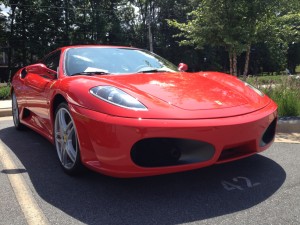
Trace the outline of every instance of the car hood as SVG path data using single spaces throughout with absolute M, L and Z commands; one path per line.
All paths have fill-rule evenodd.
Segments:
M 244 83 L 237 79 L 225 74 L 217 73 L 170 73 L 148 74 L 144 74 L 144 76 L 139 75 L 121 76 L 110 77 L 110 80 L 116 82 L 120 85 L 126 84 L 126 87 L 137 92 L 141 92 L 145 94 L 150 95 L 167 103 L 176 107 L 186 110 L 203 110 L 222 109 L 248 105 L 253 103 L 254 100 L 257 104 L 261 102 L 261 97 L 254 92 L 252 94 L 248 89 Z
M 256 111 L 264 107 L 271 102 L 267 96 L 261 96 L 248 86 L 234 76 L 213 72 L 189 73 L 184 72 L 180 73 L 165 73 L 128 74 L 118 75 L 106 75 L 89 77 L 83 76 L 70 77 L 65 80 L 68 84 L 62 85 L 70 90 L 68 90 L 70 102 L 74 103 L 86 108 L 112 115 L 124 117 L 170 119 L 196 119 L 228 117 L 242 115 Z M 119 88 L 136 98 L 147 107 L 147 111 L 137 111 L 126 109 L 100 100 L 88 93 L 91 88 L 100 85 L 107 85 Z M 81 87 L 78 91 L 79 86 Z

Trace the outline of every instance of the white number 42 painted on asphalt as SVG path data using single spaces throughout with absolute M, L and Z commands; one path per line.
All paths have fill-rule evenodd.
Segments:
M 229 191 L 237 189 L 240 190 L 244 190 L 246 188 L 252 188 L 256 186 L 260 185 L 260 183 L 252 183 L 250 179 L 246 177 L 239 176 L 232 179 L 233 182 L 224 181 L 224 179 L 221 183 L 225 190 Z

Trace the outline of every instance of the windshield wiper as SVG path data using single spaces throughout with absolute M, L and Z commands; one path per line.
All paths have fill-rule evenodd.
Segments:
M 81 72 L 78 72 L 71 75 L 71 76 L 80 75 L 90 75 L 88 76 L 97 75 L 103 75 L 110 74 L 108 72 L 96 71 L 83 72 L 85 71 Z
M 169 72 L 171 71 L 156 69 L 149 69 L 147 70 L 143 70 L 136 72 L 139 73 L 149 73 L 164 72 Z

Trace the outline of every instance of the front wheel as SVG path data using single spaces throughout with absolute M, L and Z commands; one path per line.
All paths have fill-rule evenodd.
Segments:
M 65 103 L 61 103 L 58 107 L 56 111 L 55 116 L 54 133 L 55 145 L 60 163 L 65 172 L 71 175 L 75 175 L 80 171 L 82 166 L 80 158 L 80 154 L 76 128 L 72 117 L 70 113 L 68 105 Z
M 24 125 L 20 122 L 20 117 L 18 104 L 16 96 L 14 92 L 12 92 L 12 113 L 14 125 L 16 129 L 20 130 L 24 129 Z

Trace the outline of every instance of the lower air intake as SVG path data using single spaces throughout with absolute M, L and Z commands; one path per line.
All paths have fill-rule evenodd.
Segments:
M 202 162 L 209 160 L 214 156 L 215 150 L 211 144 L 194 140 L 174 138 L 149 138 L 141 140 L 134 144 L 131 151 L 131 157 L 133 162 L 137 165 L 143 167 L 157 167 L 172 166 L 188 164 Z
M 264 133 L 260 142 L 260 147 L 263 147 L 269 144 L 274 139 L 276 130 L 277 118 L 272 121 L 272 122 L 269 126 Z

